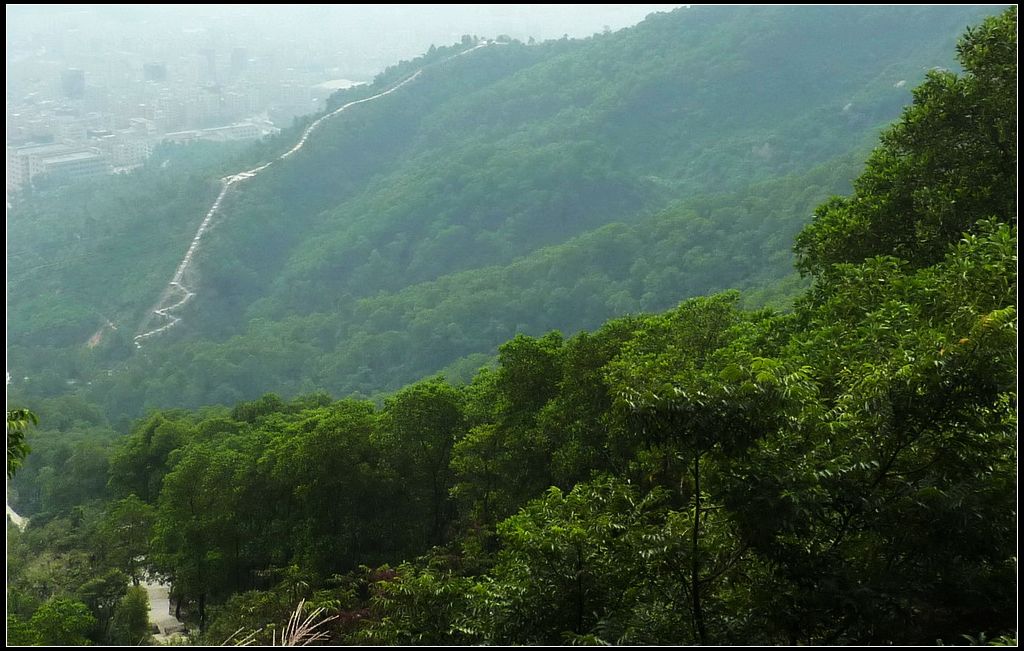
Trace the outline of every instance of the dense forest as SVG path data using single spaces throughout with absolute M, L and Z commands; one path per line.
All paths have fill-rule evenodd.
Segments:
M 39 425 L 23 424 L 33 449 L 14 476 L 15 504 L 32 522 L 24 531 L 8 526 L 8 643 L 135 643 L 144 637 L 138 613 L 146 610 L 137 582 L 146 571 L 165 576 L 197 643 L 271 642 L 299 605 L 331 644 L 1016 644 L 1017 222 L 1016 7 L 966 30 L 956 47 L 960 70 L 932 69 L 860 167 L 851 156 L 894 100 L 866 79 L 838 89 L 889 46 L 908 62 L 919 56 L 912 32 L 857 48 L 862 34 L 905 14 L 946 26 L 964 14 L 935 8 L 872 9 L 790 44 L 793 57 L 814 59 L 824 45 L 855 52 L 849 66 L 805 81 L 827 101 L 798 112 L 795 97 L 763 97 L 763 110 L 709 148 L 718 136 L 662 120 L 690 94 L 708 114 L 740 121 L 741 83 L 712 98 L 705 78 L 686 76 L 669 94 L 652 72 L 719 58 L 739 31 L 771 71 L 749 69 L 742 58 L 717 61 L 738 82 L 777 77 L 782 90 L 787 69 L 771 39 L 854 9 L 757 9 L 738 19 L 723 8 L 656 16 L 634 29 L 581 42 L 485 48 L 457 61 L 464 74 L 444 77 L 444 66 L 431 69 L 439 85 L 382 110 L 408 113 L 409 132 L 384 129 L 400 120 L 362 114 L 360 125 L 329 131 L 338 163 L 352 172 L 304 195 L 288 181 L 234 198 L 248 224 L 223 223 L 210 249 L 227 266 L 209 270 L 210 296 L 191 315 L 189 330 L 133 355 L 124 340 L 82 354 L 73 363 L 95 370 L 95 354 L 123 360 L 125 366 L 105 382 L 90 374 L 88 391 L 25 391 Z M 73 316 L 62 322 L 38 298 L 38 327 L 55 341 L 85 336 L 96 324 Z M 633 51 L 667 40 L 666 60 L 650 50 L 628 86 L 604 87 Z M 22 336 L 22 365 L 58 363 L 64 344 L 49 347 Z M 352 138 L 383 138 L 379 160 L 340 161 Z M 158 395 L 177 408 L 150 410 L 123 437 L 110 426 Z M 226 168 L 249 152 L 211 152 L 180 176 Z M 842 109 L 855 86 L 875 112 L 854 125 Z M 767 142 L 779 159 L 769 170 L 733 154 Z M 459 118 L 464 141 L 439 145 L 444 121 Z M 479 152 L 481 142 L 508 139 L 506 157 Z M 282 380 L 282 391 L 214 407 Z M 692 53 L 662 32 L 686 27 Z M 371 400 L 364 397 L 418 375 L 421 379 Z M 295 207 L 294 222 L 272 221 L 283 204 Z M 245 266 L 246 255 L 265 250 L 261 269 Z M 553 322 L 565 325 L 534 337 L 522 332 Z M 446 92 L 442 112 L 423 108 Z M 103 308 L 132 314 L 131 301 Z M 563 137 L 577 146 L 539 147 Z M 491 364 L 492 337 L 504 337 Z
M 587 39 L 527 44 L 506 41 L 459 56 L 473 41 L 435 50 L 384 72 L 374 85 L 340 92 L 330 107 L 373 95 L 420 69 L 416 82 L 328 121 L 302 152 L 229 195 L 196 259 L 197 295 L 182 312 L 180 325 L 136 351 L 131 339 L 140 332 L 218 190 L 217 178 L 261 164 L 290 147 L 311 118 L 254 148 L 168 147 L 136 174 L 63 190 L 42 191 L 12 206 L 9 217 L 9 365 L 12 395 L 23 402 L 78 395 L 122 430 L 152 407 L 228 405 L 272 391 L 288 398 L 323 389 L 335 395 L 377 396 L 439 371 L 466 381 L 501 343 L 519 333 L 537 336 L 553 328 L 571 334 L 624 314 L 664 310 L 689 297 L 735 288 L 754 291 L 749 301 L 782 306 L 804 287 L 793 271 L 790 244 L 817 204 L 849 187 L 880 128 L 895 119 L 928 68 L 956 66 L 952 51 L 958 34 L 993 10 L 975 7 L 761 8 L 696 7 L 653 16 L 636 27 Z

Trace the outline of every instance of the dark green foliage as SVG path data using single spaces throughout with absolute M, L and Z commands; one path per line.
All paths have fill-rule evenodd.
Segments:
M 366 631 L 394 642 L 389 625 L 414 622 L 430 607 L 446 614 L 415 630 L 446 626 L 450 640 L 552 643 L 560 641 L 675 643 L 929 643 L 970 630 L 1004 632 L 1014 627 L 1014 513 L 1016 365 L 1016 244 L 1011 185 L 981 184 L 973 189 L 995 218 L 978 213 L 961 224 L 962 235 L 922 229 L 918 248 L 902 249 L 894 243 L 873 252 L 846 245 L 856 264 L 819 264 L 817 284 L 790 316 L 742 315 L 730 296 L 693 301 L 663 316 L 639 322 L 605 368 L 619 399 L 621 427 L 633 434 L 630 473 L 666 506 L 640 521 L 622 520 L 639 502 L 635 499 L 602 519 L 593 493 L 563 514 L 563 494 L 554 490 L 499 526 L 503 545 L 496 564 L 476 586 L 459 588 L 460 577 L 407 566 L 386 588 L 390 605 Z M 1013 41 L 1014 10 L 968 35 L 962 53 L 980 42 L 996 50 Z M 599 559 L 608 546 L 599 526 L 611 526 L 616 544 L 628 544 L 632 532 L 650 548 L 603 567 Z M 961 178 L 933 174 L 917 179 L 918 187 L 940 196 Z M 1015 173 L 995 148 L 976 167 L 994 166 L 996 179 Z M 610 612 L 570 607 L 589 595 Z M 818 222 L 801 237 L 805 246 L 824 237 Z M 829 213 L 836 226 L 853 225 L 856 217 Z M 941 98 L 923 100 L 920 111 L 938 110 Z M 653 564 L 629 572 L 637 557 Z
M 421 510 L 427 514 L 428 540 L 435 545 L 443 542 L 446 530 L 452 519 L 453 511 L 449 498 L 451 454 L 455 441 L 464 437 L 466 429 L 466 419 L 464 413 L 464 398 L 461 393 L 441 380 L 411 386 L 399 392 L 385 403 L 383 428 L 384 434 L 383 446 L 389 462 L 409 486 L 418 488 L 409 494 L 412 508 Z
M 509 41 L 446 60 L 475 42 L 440 49 L 386 72 L 373 85 L 342 92 L 330 106 L 370 96 L 424 66 L 415 83 L 330 119 L 302 151 L 230 194 L 198 253 L 194 282 L 199 290 L 179 325 L 135 352 L 131 341 L 173 272 L 224 173 L 256 166 L 291 146 L 304 124 L 246 150 L 219 152 L 203 147 L 163 149 L 136 175 L 36 196 L 12 208 L 11 297 L 10 367 L 17 370 L 13 391 L 33 398 L 75 392 L 102 406 L 110 421 L 138 418 L 154 407 L 234 404 L 275 390 L 282 398 L 324 389 L 336 395 L 396 390 L 470 355 L 490 354 L 513 335 L 592 329 L 614 315 L 666 309 L 684 298 L 735 288 L 756 288 L 764 298 L 784 303 L 802 287 L 772 288 L 791 272 L 791 241 L 817 203 L 846 187 L 872 137 L 909 98 L 899 81 L 916 82 L 926 67 L 951 64 L 954 35 L 987 9 L 966 7 L 689 8 L 661 15 L 618 33 L 530 46 Z
M 1015 69 L 998 56 L 1015 42 L 1016 11 L 1012 8 L 964 36 L 964 76 L 933 75 L 875 153 L 850 198 L 829 200 L 797 241 L 813 284 L 787 312 L 745 310 L 735 290 L 689 299 L 660 314 L 622 317 L 591 332 L 509 337 L 494 362 L 463 386 L 433 376 L 374 402 L 312 395 L 289 402 L 274 395 L 192 414 L 156 412 L 137 425 L 109 461 L 86 442 L 58 453 L 40 449 L 40 470 L 29 459 L 19 477 L 56 487 L 37 499 L 42 511 L 25 532 L 10 531 L 9 628 L 18 641 L 108 641 L 138 625 L 139 594 L 125 591 L 139 554 L 170 579 L 187 615 L 218 645 L 241 627 L 265 643 L 301 599 L 330 613 L 330 642 L 340 644 L 925 645 L 941 640 L 1013 643 L 1016 620 L 1017 236 L 1012 161 L 998 145 L 1016 131 L 1015 112 L 980 121 L 963 114 L 1006 104 Z M 67 486 L 103 467 L 121 500 L 101 506 L 102 486 L 81 485 L 97 502 L 68 498 L 54 477 L 60 456 L 72 470 Z M 405 357 L 381 343 L 402 341 L 379 310 L 369 314 L 369 359 L 401 365 Z M 970 163 L 928 139 L 925 124 L 978 159 Z M 711 30 L 721 8 L 693 14 L 698 27 Z M 237 354 L 238 373 L 264 362 Z M 298 318 L 295 332 L 328 336 Z M 614 267 L 639 265 L 606 250 Z M 956 196 L 970 208 L 951 210 L 943 198 Z M 121 546 L 97 551 L 124 531 Z M 672 25 L 659 17 L 647 29 Z
M 223 605 L 216 608 L 212 623 L 204 635 L 211 645 L 229 645 L 245 636 L 238 631 L 257 633 L 253 641 L 261 645 L 271 645 L 275 635 L 280 638 L 280 629 L 288 619 L 295 607 L 295 594 L 285 590 L 239 592 L 231 596 Z
M 969 30 L 956 48 L 966 74 L 960 75 L 947 71 L 931 71 L 926 82 L 914 90 L 914 104 L 905 111 L 902 120 L 883 134 L 881 146 L 870 156 L 865 173 L 858 178 L 852 197 L 832 199 L 817 210 L 815 222 L 797 238 L 798 265 L 803 271 L 818 274 L 835 262 L 858 262 L 875 255 L 894 255 L 918 266 L 938 263 L 950 245 L 982 218 L 1016 221 L 1016 7 L 998 17 L 989 18 L 980 28 Z
M 113 471 L 111 475 L 113 486 L 117 492 L 126 496 L 134 494 L 150 504 L 155 501 L 164 477 L 170 466 L 169 454 L 183 444 L 189 433 L 190 425 L 187 421 L 172 414 L 156 413 L 137 425 L 122 447 L 116 452 L 111 461 Z
M 99 534 L 104 542 L 105 556 L 110 564 L 129 576 L 134 584 L 138 586 L 142 577 L 142 560 L 151 554 L 150 544 L 153 534 L 155 515 L 153 507 L 133 494 L 126 498 L 111 502 L 99 527 Z
M 42 400 L 39 405 L 43 427 L 28 431 L 33 450 L 10 483 L 8 495 L 9 503 L 20 513 L 31 515 L 42 512 L 57 512 L 109 497 L 107 486 L 107 473 L 111 450 L 120 436 L 106 427 L 86 424 L 82 421 L 61 423 L 61 407 Z
M 116 569 L 111 570 L 99 570 L 94 576 L 77 588 L 77 593 L 82 602 L 86 605 L 95 618 L 95 622 L 89 636 L 93 640 L 105 640 L 111 637 L 111 629 L 117 609 L 126 593 L 127 587 L 127 578 L 124 573 Z

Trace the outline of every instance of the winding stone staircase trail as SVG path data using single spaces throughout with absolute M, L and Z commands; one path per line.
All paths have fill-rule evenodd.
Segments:
M 315 120 L 305 129 L 297 142 L 291 149 L 263 165 L 220 178 L 221 190 L 202 221 L 187 251 L 156 305 L 139 330 L 145 329 L 155 316 L 159 325 L 134 336 L 135 348 L 142 348 L 142 341 L 165 332 L 181 322 L 182 318 L 174 313 L 188 303 L 196 295 L 197 287 L 185 283 L 193 264 L 195 256 L 213 219 L 220 209 L 225 197 L 233 187 L 256 176 L 268 168 L 291 157 L 304 147 L 313 133 L 327 120 L 354 106 L 376 100 L 392 93 L 412 82 L 422 74 L 424 67 L 376 95 L 347 103 Z M 475 46 L 432 65 L 438 65 L 487 46 L 502 44 L 489 41 L 484 41 Z

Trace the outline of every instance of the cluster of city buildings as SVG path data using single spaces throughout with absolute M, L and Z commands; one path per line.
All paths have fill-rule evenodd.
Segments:
M 140 165 L 163 142 L 219 141 L 259 137 L 291 125 L 294 118 L 320 111 L 334 91 L 353 84 L 346 79 L 368 80 L 393 63 L 420 55 L 433 44 L 455 43 L 466 30 L 452 25 L 465 19 L 484 30 L 493 23 L 506 23 L 515 12 L 493 18 L 491 10 L 452 8 L 410 12 L 409 5 L 152 5 L 9 5 L 7 10 L 6 77 L 7 188 L 9 194 L 69 177 L 114 173 Z
M 186 143 L 200 140 L 219 141 L 258 139 L 280 131 L 266 115 L 255 116 L 259 97 L 230 89 L 226 85 L 200 79 L 170 79 L 166 63 L 150 62 L 142 65 L 141 79 L 135 88 L 122 88 L 114 102 L 106 88 L 92 94 L 85 71 L 78 69 L 64 69 L 59 74 L 59 94 L 31 93 L 22 97 L 7 97 L 7 164 L 6 185 L 8 196 L 28 188 L 131 170 L 143 164 L 160 142 Z M 246 64 L 245 51 L 237 48 L 232 54 L 232 72 L 241 72 Z M 212 52 L 206 59 L 213 70 Z

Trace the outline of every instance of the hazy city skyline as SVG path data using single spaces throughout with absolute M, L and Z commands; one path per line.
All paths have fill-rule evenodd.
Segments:
M 290 124 L 294 117 L 316 112 L 336 89 L 369 81 L 388 66 L 418 56 L 432 47 L 456 43 L 465 35 L 494 38 L 502 35 L 527 42 L 589 35 L 633 25 L 651 12 L 670 9 L 673 5 L 7 5 L 6 128 L 8 192 L 16 192 L 43 177 L 82 177 L 132 169 L 143 163 L 159 142 L 220 141 L 259 138 Z

